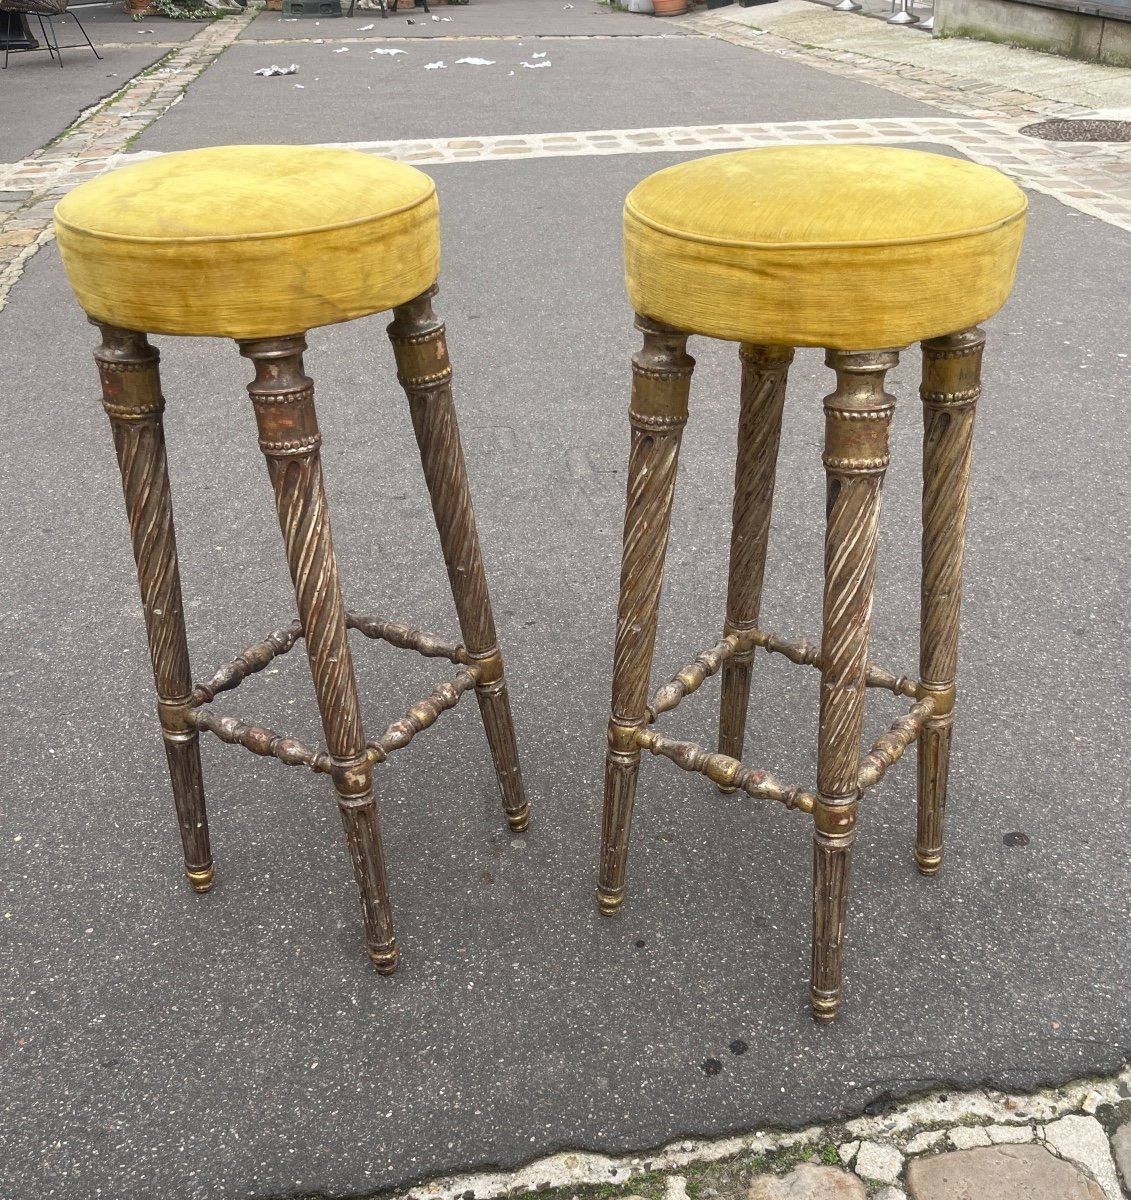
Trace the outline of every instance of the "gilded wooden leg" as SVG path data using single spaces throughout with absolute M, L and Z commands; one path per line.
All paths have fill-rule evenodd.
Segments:
M 214 879 L 197 731 L 188 718 L 192 686 L 182 602 L 162 417 L 165 404 L 160 390 L 158 351 L 147 343 L 146 335 L 99 323 L 104 342 L 94 351 L 102 383 L 104 409 L 110 418 L 123 487 L 158 699 L 158 710 L 183 846 L 186 876 L 196 892 L 208 892 Z
M 975 409 L 980 393 L 980 373 L 985 334 L 979 327 L 924 342 L 921 396 L 924 406 L 922 579 L 921 590 L 920 693 L 936 697 L 935 714 L 925 722 L 918 741 L 918 811 L 916 859 L 921 874 L 934 875 L 940 868 L 943 852 L 943 829 L 953 718 L 965 533 Z
M 303 372 L 304 335 L 240 341 L 240 353 L 254 362 L 256 377 L 248 386 L 258 425 L 260 446 L 266 457 L 328 749 L 333 762 L 332 775 L 359 892 L 370 958 L 379 973 L 392 973 L 397 967 L 398 956 L 384 866 L 379 826 L 333 545 L 320 461 L 320 438 L 313 398 L 313 383 Z
M 812 1012 L 818 1023 L 832 1022 L 840 1006 L 843 939 L 859 791 L 858 776 L 882 483 L 888 462 L 888 437 L 894 402 L 884 391 L 884 374 L 899 361 L 896 351 L 851 352 L 828 351 L 825 362 L 837 372 L 837 390 L 825 400 L 826 427 L 824 460 L 827 482 L 825 564 L 818 757 L 818 798 L 814 810 L 814 927 L 811 993 Z
M 452 370 L 446 345 L 445 326 L 431 308 L 435 288 L 396 309 L 388 331 L 395 353 L 400 380 L 408 396 L 411 415 L 465 646 L 481 669 L 476 694 L 492 756 L 508 824 L 515 832 L 527 829 L 529 818 L 502 660 L 498 645 L 451 389 Z
M 643 334 L 643 349 L 632 358 L 633 382 L 630 409 L 631 438 L 618 612 L 614 654 L 611 716 L 608 732 L 601 858 L 596 896 L 601 912 L 612 916 L 622 905 L 632 811 L 641 752 L 635 739 L 647 721 L 647 700 L 680 442 L 687 415 L 687 403 L 694 360 L 686 354 L 687 335 L 638 316 L 636 326 Z
M 729 579 L 724 634 L 747 633 L 757 628 L 767 548 L 787 372 L 794 350 L 780 346 L 743 344 L 741 399 L 732 522 Z M 741 761 L 748 708 L 754 650 L 752 645 L 726 661 L 722 670 L 720 713 L 719 752 Z M 725 787 L 719 790 L 730 793 L 736 789 Z

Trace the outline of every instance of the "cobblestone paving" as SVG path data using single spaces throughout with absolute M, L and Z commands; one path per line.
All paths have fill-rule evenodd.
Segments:
M 1088 116 L 1093 111 L 943 71 L 878 61 L 856 52 L 801 46 L 787 39 L 708 16 L 692 16 L 682 23 L 689 28 L 877 86 L 947 109 L 936 119 L 847 120 L 570 132 L 521 136 L 441 139 L 355 144 L 358 149 L 420 165 L 559 156 L 721 150 L 796 142 L 928 143 L 948 147 L 1011 175 L 1023 186 L 1043 192 L 1076 209 L 1131 232 L 1131 144 L 1046 143 L 1019 133 L 1018 128 L 1038 116 Z M 75 185 L 106 170 L 144 156 L 129 153 L 131 139 L 179 101 L 185 90 L 251 22 L 258 10 L 252 8 L 209 25 L 103 104 L 82 115 L 59 139 L 18 163 L 0 165 L 0 308 L 30 257 L 51 237 L 51 213 L 58 198 Z
M 761 1131 L 710 1141 L 680 1140 L 650 1154 L 619 1157 L 567 1151 L 537 1160 L 515 1171 L 468 1174 L 433 1180 L 404 1192 L 400 1200 L 489 1200 L 526 1193 L 543 1193 L 545 1200 L 578 1200 L 577 1190 L 599 1186 L 613 1200 L 687 1200 L 687 1183 L 694 1178 L 695 1196 L 721 1200 L 860 1200 L 867 1194 L 871 1200 L 948 1200 L 982 1194 L 989 1200 L 1123 1200 L 1120 1176 L 1131 1197 L 1131 1179 L 1124 1168 L 1123 1147 L 1131 1143 L 1131 1065 L 1114 1078 L 1080 1082 L 1021 1096 L 986 1090 L 938 1093 L 896 1106 L 879 1115 L 781 1133 Z M 1036 1161 L 1026 1172 L 1009 1171 L 1010 1162 L 1025 1156 Z M 923 1169 L 940 1157 L 948 1160 L 945 1172 Z M 940 1191 L 935 1175 L 945 1175 Z

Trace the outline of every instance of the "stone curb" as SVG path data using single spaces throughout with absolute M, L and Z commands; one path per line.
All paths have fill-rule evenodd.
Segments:
M 1081 1200 L 1124 1200 L 1115 1163 L 1126 1172 L 1131 1165 L 1131 1072 L 1130 1063 L 1116 1075 L 1023 1094 L 981 1090 L 958 1093 L 938 1092 L 897 1106 L 882 1114 L 784 1132 L 760 1131 L 714 1140 L 679 1140 L 651 1154 L 612 1156 L 579 1151 L 554 1154 L 512 1171 L 470 1173 L 428 1181 L 397 1194 L 397 1200 L 488 1200 L 530 1193 L 553 1193 L 565 1200 L 578 1200 L 577 1190 L 600 1188 L 603 1197 L 622 1189 L 622 1200 L 651 1200 L 637 1194 L 645 1189 L 658 1200 L 685 1200 L 690 1180 L 692 1200 L 728 1200 L 729 1192 L 710 1172 L 721 1169 L 744 1178 L 739 1193 L 747 1200 L 765 1196 L 769 1200 L 832 1200 L 869 1195 L 872 1200 L 949 1200 L 948 1194 L 920 1190 L 906 1180 L 909 1162 L 943 1158 L 956 1161 L 974 1151 L 1007 1158 L 1017 1146 L 1042 1147 L 1069 1166 L 1079 1182 Z M 999 1190 L 986 1200 L 1076 1200 L 1068 1193 Z M 782 1191 L 760 1187 L 746 1195 L 745 1186 L 755 1181 L 783 1178 Z M 797 1163 L 807 1158 L 828 1165 L 806 1177 L 796 1172 Z

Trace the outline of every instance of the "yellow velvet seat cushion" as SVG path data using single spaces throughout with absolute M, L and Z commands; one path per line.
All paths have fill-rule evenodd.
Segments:
M 432 179 L 414 168 L 355 151 L 293 146 L 227 146 L 165 155 L 114 171 L 81 185 L 60 201 L 55 210 L 56 233 L 64 265 L 80 304 L 96 320 L 143 332 L 254 338 L 284 335 L 389 309 L 419 295 L 434 283 L 439 273 L 439 208 Z
M 1024 194 L 1000 172 L 961 160 L 900 148 L 842 145 L 800 145 L 715 155 L 673 166 L 644 179 L 628 196 L 624 212 L 627 293 L 638 313 L 682 330 L 730 340 L 853 350 L 888 348 L 965 329 L 997 312 L 1010 292 L 1020 251 L 1027 204 Z

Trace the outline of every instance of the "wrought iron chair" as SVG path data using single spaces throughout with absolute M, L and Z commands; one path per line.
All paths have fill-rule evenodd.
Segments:
M 66 48 L 81 48 L 81 42 L 61 47 L 53 23 L 53 17 L 69 15 L 81 33 L 87 45 L 98 59 L 102 59 L 75 12 L 68 13 L 68 0 L 0 0 L 0 14 L 6 14 L 10 32 L 13 16 L 25 17 L 33 15 L 38 19 L 44 43 L 43 47 L 32 45 L 14 49 L 17 53 L 46 48 L 52 60 L 58 58 L 59 67 L 63 66 L 61 49 Z M 10 36 L 6 41 L 3 69 L 7 69 L 9 56 L 13 49 Z

